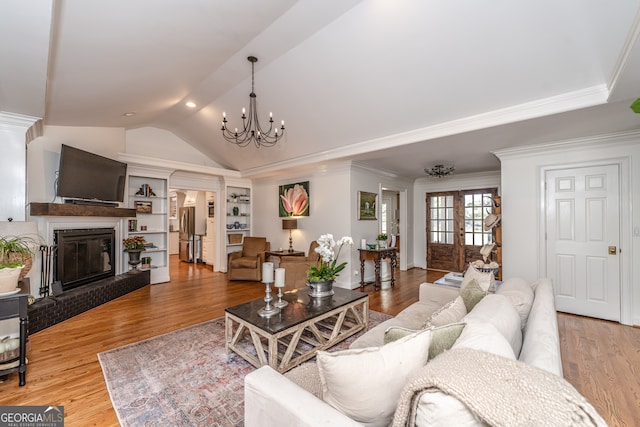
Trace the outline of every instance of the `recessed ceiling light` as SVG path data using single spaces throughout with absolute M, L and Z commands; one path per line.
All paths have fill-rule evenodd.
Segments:
M 126 117 L 131 117 L 136 115 L 136 112 L 127 112 L 122 115 Z
M 190 101 L 189 101 L 185 103 L 186 106 L 190 108 L 195 108 L 197 106 L 194 102 Z

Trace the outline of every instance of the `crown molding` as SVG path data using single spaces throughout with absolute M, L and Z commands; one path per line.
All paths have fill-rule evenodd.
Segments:
M 29 128 L 42 118 L 37 117 L 18 114 L 4 111 L 0 111 L 0 127 L 18 127 L 27 129 Z
M 640 144 L 640 130 L 629 131 L 607 134 L 564 140 L 534 145 L 509 148 L 491 152 L 501 160 L 509 158 L 515 158 L 547 153 L 551 151 L 558 152 L 589 148 L 602 144 L 607 144 L 607 147 L 626 145 L 636 145 Z

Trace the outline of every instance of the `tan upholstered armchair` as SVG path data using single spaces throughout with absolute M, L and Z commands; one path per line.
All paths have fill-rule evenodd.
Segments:
M 270 243 L 263 237 L 245 237 L 241 251 L 228 253 L 228 274 L 229 280 L 261 281 L 262 265 L 265 261 L 265 252 L 270 250 Z
M 285 291 L 302 288 L 306 287 L 306 278 L 308 269 L 318 261 L 319 254 L 314 251 L 319 246 L 317 241 L 312 241 L 310 245 L 307 257 L 293 256 L 282 257 L 279 266 L 285 269 Z

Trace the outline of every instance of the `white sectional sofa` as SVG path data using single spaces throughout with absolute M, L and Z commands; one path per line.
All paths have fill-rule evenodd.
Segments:
M 561 377 L 562 372 L 557 321 L 552 284 L 548 279 L 541 279 L 529 285 L 521 279 L 512 279 L 504 282 L 495 294 L 490 293 L 480 300 L 459 322 L 464 323 L 464 329 L 451 348 L 458 346 L 486 350 L 495 354 L 508 356 Z M 362 425 L 322 399 L 322 391 L 316 362 L 308 362 L 283 375 L 266 366 L 247 375 L 245 379 L 245 426 L 261 426 L 358 426 Z M 366 352 L 371 348 L 381 348 L 385 341 L 385 333 L 389 328 L 419 330 L 425 327 L 425 321 L 435 313 L 435 320 L 445 312 L 450 312 L 455 300 L 459 300 L 460 289 L 428 283 L 422 283 L 419 292 L 419 301 L 408 307 L 396 316 L 367 331 L 352 344 L 351 348 Z M 445 402 L 443 409 L 436 404 L 421 401 L 420 405 L 432 414 L 419 416 L 412 422 L 417 425 L 437 425 L 434 419 L 446 420 L 449 415 L 457 419 L 449 419 L 450 425 L 461 425 L 460 410 L 465 411 L 464 406 L 452 409 L 450 404 Z M 501 337 L 497 340 L 485 337 L 484 332 L 498 330 Z M 521 296 L 523 284 L 532 291 L 530 300 Z M 369 375 L 373 376 L 380 375 L 383 370 L 371 368 Z M 484 425 L 470 416 L 468 425 Z M 363 394 L 375 394 L 375 390 L 359 390 Z M 381 424 L 375 421 L 364 425 L 387 425 L 389 420 Z M 446 305 L 448 310 L 439 310 Z

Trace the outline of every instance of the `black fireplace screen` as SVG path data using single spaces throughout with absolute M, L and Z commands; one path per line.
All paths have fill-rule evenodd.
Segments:
M 55 242 L 58 248 L 54 271 L 54 277 L 62 283 L 62 288 L 66 290 L 107 277 L 115 275 L 114 241 L 115 237 L 115 229 L 102 228 L 98 229 L 80 229 L 58 230 L 54 232 Z

